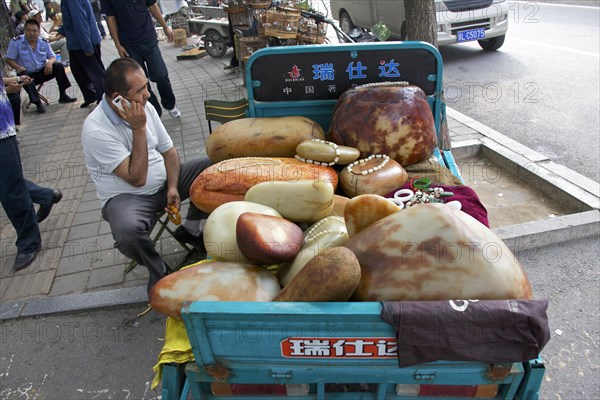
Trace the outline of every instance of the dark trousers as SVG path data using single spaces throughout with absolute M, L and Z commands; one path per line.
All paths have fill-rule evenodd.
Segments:
M 27 71 L 25 74 L 31 77 L 34 81 L 28 85 L 24 85 L 24 90 L 28 93 L 31 103 L 36 104 L 40 104 L 40 99 L 35 86 L 51 80 L 55 78 L 57 82 L 60 96 L 66 95 L 66 90 L 72 86 L 65 72 L 64 65 L 60 62 L 54 62 L 51 74 L 46 75 L 43 67 L 41 70 L 33 72 Z
M 17 233 L 16 247 L 19 253 L 31 253 L 37 251 L 41 246 L 41 237 L 33 204 L 32 197 L 43 195 L 43 190 L 31 187 L 35 191 L 30 193 L 30 182 L 26 181 L 23 175 L 20 155 L 15 135 L 4 139 L 0 139 L 0 202 Z M 50 202 L 52 199 L 52 190 L 48 189 L 50 192 Z
M 157 220 L 157 214 L 165 209 L 167 202 L 167 190 L 166 186 L 153 195 L 120 194 L 114 197 L 105 204 L 102 210 L 102 217 L 109 222 L 116 247 L 122 254 L 137 261 L 139 265 L 144 265 L 149 271 L 148 291 L 159 280 L 166 275 L 166 267 L 160 255 L 155 249 L 150 234 Z M 178 186 L 178 190 L 182 201 L 189 197 L 189 190 L 195 178 L 207 167 L 211 164 L 210 160 L 206 157 L 196 160 L 192 160 L 181 164 Z M 198 220 L 206 218 L 208 214 L 201 211 L 190 202 L 186 218 L 190 220 Z
M 125 46 L 126 50 L 131 58 L 138 62 L 142 67 L 146 75 L 151 81 L 156 83 L 161 99 L 162 106 L 168 110 L 175 108 L 176 101 L 168 75 L 168 71 L 163 59 L 157 42 L 152 44 L 148 43 L 144 43 L 133 46 Z M 150 93 L 150 97 L 148 101 L 155 107 L 159 115 L 162 115 L 162 110 L 157 98 L 149 84 L 148 89 Z
M 231 18 L 231 14 L 228 13 L 228 28 L 229 36 L 233 44 L 233 52 L 232 57 L 230 60 L 230 65 L 234 66 L 238 66 L 239 65 L 239 61 L 238 61 L 235 49 L 235 35 L 233 27 L 232 19 Z
M 94 15 L 98 28 L 102 37 L 104 38 L 106 35 L 106 33 L 103 25 L 102 22 L 101 10 L 93 6 L 92 8 L 93 8 Z
M 7 94 L 13 113 L 13 114 L 15 125 L 20 125 L 21 107 L 21 99 L 20 92 L 15 93 Z
M 105 71 L 101 58 L 101 51 L 100 44 L 94 45 L 94 55 L 86 56 L 83 50 L 70 50 L 70 64 L 73 75 L 84 97 L 84 102 L 88 103 L 92 103 L 96 101 L 99 103 L 102 99 L 104 93 L 103 82 Z

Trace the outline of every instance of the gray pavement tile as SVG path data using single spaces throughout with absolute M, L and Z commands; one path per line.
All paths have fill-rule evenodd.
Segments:
M 97 210 L 93 210 L 93 211 L 84 212 L 80 212 L 76 214 L 73 220 L 72 224 L 73 226 L 91 223 L 95 222 L 99 222 L 101 220 L 101 216 L 99 212 Z
M 94 200 L 86 202 L 80 202 L 77 210 L 78 212 L 97 211 L 100 216 L 101 205 L 100 201 L 98 199 L 94 199 Z
M 111 233 L 110 226 L 108 222 L 103 220 L 100 223 L 99 233 L 97 234 L 102 235 L 107 233 Z
M 149 283 L 148 282 L 148 274 L 149 276 L 148 270 L 145 266 L 137 265 L 134 269 L 124 275 L 124 282 L 139 281 L 145 281 L 145 284 Z
M 88 288 L 94 288 L 101 287 L 123 283 L 124 279 L 124 267 L 120 265 L 113 266 L 97 269 L 92 270 L 88 283 Z
M 88 257 L 81 254 L 75 254 L 62 257 L 59 261 L 58 268 L 56 272 L 56 276 L 62 276 L 90 270 L 90 261 Z
M 75 293 L 81 293 L 85 291 L 91 272 L 92 271 L 86 271 L 84 272 L 77 273 L 64 276 L 60 276 L 55 278 L 50 291 L 49 295 L 54 296 Z
M 105 248 L 100 250 L 95 258 L 91 263 L 90 268 L 93 269 L 98 269 L 107 267 L 112 266 L 119 265 L 124 268 L 124 267 L 130 260 L 116 249 L 114 248 Z
M 6 292 L 12 284 L 14 277 L 6 277 L 2 276 L 0 280 L 0 300 L 1 298 L 3 303 L 4 301 L 4 296 Z M 12 261 L 8 267 L 7 269 L 5 265 L 3 265 L 2 272 L 4 275 L 4 271 L 8 269 L 7 274 L 10 269 L 12 265 Z
M 81 202 L 88 202 L 93 200 L 97 200 L 97 195 L 95 191 L 96 190 L 92 191 L 85 192 L 81 198 Z
M 45 271 L 40 273 L 17 276 L 13 277 L 10 281 L 10 284 L 2 296 L 2 301 L 32 297 L 45 296 L 48 294 L 55 275 L 55 271 Z
M 114 247 L 114 243 L 115 243 L 113 236 L 109 233 L 110 234 L 100 235 L 96 237 L 97 242 L 97 246 L 101 249 L 111 249 L 111 251 Z
M 42 232 L 42 244 L 45 250 L 60 248 L 62 252 L 62 248 L 64 244 L 67 239 L 68 231 L 69 233 L 69 228 L 65 228 L 61 229 L 57 229 L 50 232 Z
M 100 222 L 91 222 L 93 223 L 84 224 L 71 227 L 67 239 L 69 241 L 77 241 L 81 239 L 92 237 L 96 237 L 99 233 L 99 231 L 101 224 Z

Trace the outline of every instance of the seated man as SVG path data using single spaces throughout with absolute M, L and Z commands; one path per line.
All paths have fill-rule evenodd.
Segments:
M 25 25 L 25 34 L 11 40 L 6 54 L 7 62 L 20 75 L 27 75 L 33 79 L 33 83 L 23 86 L 28 94 L 31 102 L 36 105 L 39 113 L 44 113 L 45 109 L 34 86 L 56 78 L 59 90 L 59 103 L 70 103 L 77 100 L 68 96 L 66 91 L 71 85 L 62 63 L 56 61 L 55 55 L 48 42 L 40 38 L 40 24 L 36 20 L 28 19 Z
M 142 67 L 131 58 L 118 58 L 106 70 L 104 81 L 104 97 L 100 104 L 85 120 L 82 130 L 82 142 L 85 161 L 102 205 L 102 217 L 109 222 L 116 248 L 126 256 L 135 260 L 149 270 L 148 290 L 167 273 L 166 266 L 161 257 L 155 249 L 150 234 L 159 212 L 168 211 L 167 206 L 180 207 L 180 201 L 189 197 L 189 189 L 196 176 L 211 163 L 207 157 L 180 163 L 178 152 L 153 106 L 149 102 L 148 81 Z M 199 250 L 204 251 L 200 227 L 200 221 L 208 216 L 190 203 L 186 221 L 175 231 L 177 239 L 193 245 Z M 121 96 L 122 110 L 112 101 Z
M 53 32 L 49 33 L 42 24 L 42 12 L 39 10 L 32 10 L 28 15 L 29 19 L 35 19 L 40 25 L 40 37 L 45 40 L 49 42 L 52 49 L 55 52 L 59 51 L 61 56 L 61 62 L 65 65 L 69 65 L 69 53 L 67 47 L 67 41 L 65 37 L 61 35 L 57 32 Z M 51 17 L 56 19 L 56 14 L 52 14 Z

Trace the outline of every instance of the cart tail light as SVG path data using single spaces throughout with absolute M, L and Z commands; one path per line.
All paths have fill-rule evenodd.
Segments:
M 494 384 L 482 385 L 446 385 L 416 384 L 398 384 L 396 387 L 396 393 L 400 396 L 411 396 L 436 397 L 436 396 L 448 398 L 494 398 L 498 392 L 498 385 Z

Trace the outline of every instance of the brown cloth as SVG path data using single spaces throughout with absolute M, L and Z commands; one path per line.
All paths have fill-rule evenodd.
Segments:
M 549 339 L 550 335 L 546 312 L 548 300 L 488 300 L 484 301 L 462 300 L 453 301 L 417 301 L 383 302 L 382 319 L 394 327 L 397 338 L 399 367 L 440 360 L 453 361 L 473 361 L 491 363 L 522 362 L 536 358 Z

